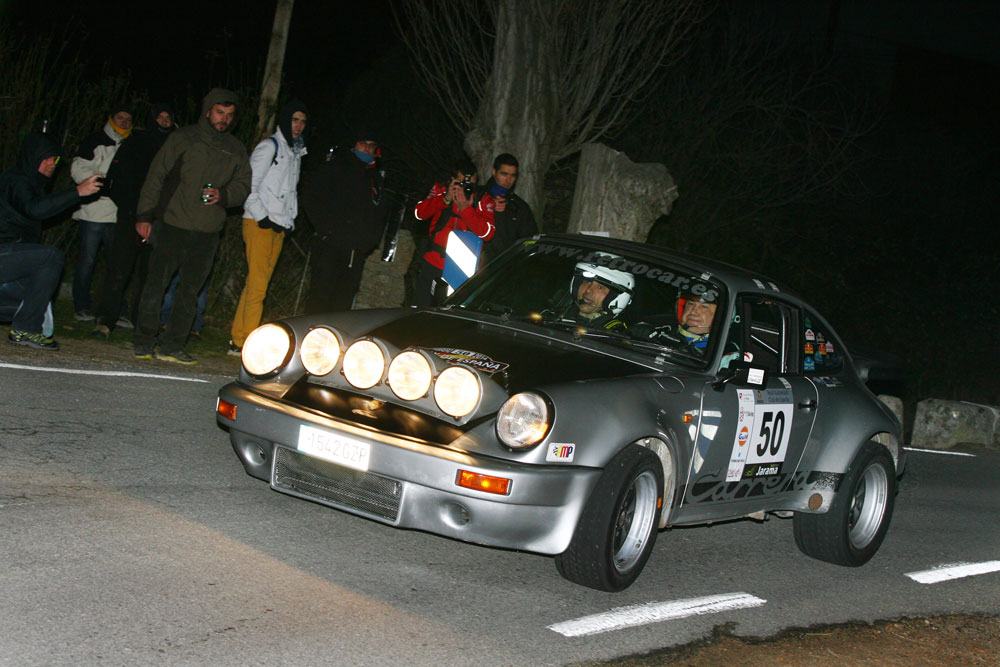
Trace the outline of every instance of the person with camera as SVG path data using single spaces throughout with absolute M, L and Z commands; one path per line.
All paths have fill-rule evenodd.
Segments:
M 428 233 L 430 248 L 424 254 L 416 273 L 410 306 L 423 307 L 439 303 L 445 295 L 441 277 L 445 262 L 445 249 L 451 230 L 470 231 L 488 242 L 495 233 L 494 211 L 495 203 L 491 194 L 477 191 L 476 185 L 477 177 L 475 165 L 469 159 L 461 159 L 456 163 L 449 180 L 434 184 L 426 198 L 417 203 L 413 213 L 418 221 L 429 220 Z
M 99 252 L 104 249 L 106 263 L 110 264 L 110 253 L 117 215 L 117 207 L 109 195 L 112 184 L 105 182 L 100 195 L 84 202 L 72 216 L 78 226 L 77 240 L 78 252 L 72 287 L 75 320 L 90 321 L 94 319 L 90 285 Z M 107 121 L 101 130 L 85 138 L 80 144 L 71 164 L 71 176 L 78 185 L 94 175 L 103 176 L 107 174 L 116 153 L 121 144 L 131 133 L 133 118 L 132 112 L 124 105 L 113 106 Z
M 79 203 L 81 199 L 97 193 L 101 187 L 100 177 L 95 174 L 85 179 L 77 186 L 47 194 L 46 190 L 62 154 L 61 148 L 48 134 L 34 132 L 27 135 L 22 143 L 18 163 L 0 174 L 0 287 L 7 297 L 21 298 L 20 304 L 13 315 L 8 342 L 37 349 L 55 351 L 60 345 L 43 328 L 46 310 L 58 286 L 64 262 L 63 253 L 54 246 L 41 243 L 42 222 Z

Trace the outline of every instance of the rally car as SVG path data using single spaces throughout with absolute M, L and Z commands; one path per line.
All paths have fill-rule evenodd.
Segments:
M 221 389 L 216 414 L 245 470 L 275 490 L 398 527 L 423 530 L 469 542 L 553 555 L 558 571 L 573 583 L 614 592 L 628 587 L 645 567 L 659 529 L 769 513 L 792 516 L 796 544 L 808 556 L 847 566 L 860 566 L 875 554 L 887 532 L 904 459 L 898 420 L 865 386 L 866 364 L 853 359 L 830 325 L 792 292 L 768 278 L 728 265 L 628 242 L 576 235 L 544 235 L 521 242 L 468 280 L 440 308 L 378 309 L 289 318 L 261 326 L 245 341 L 239 378 Z

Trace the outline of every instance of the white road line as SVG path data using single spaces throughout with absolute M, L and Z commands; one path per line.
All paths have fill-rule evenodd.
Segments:
M 203 379 L 146 373 L 123 372 L 109 371 L 93 371 L 72 369 L 26 366 L 24 365 L 4 363 L 0 362 L 0 368 L 7 368 L 23 370 L 32 370 L 37 371 L 84 375 L 108 376 L 119 377 L 138 377 L 193 382 L 206 383 L 209 381 Z
M 909 451 L 925 453 L 953 455 L 971 457 L 975 457 L 976 455 L 968 453 L 960 452 L 955 452 L 943 450 L 921 449 L 920 448 L 904 447 L 903 449 Z
M 604 612 L 550 625 L 547 628 L 568 637 L 576 637 L 590 635 L 667 620 L 714 613 L 736 609 L 756 607 L 766 604 L 766 600 L 761 599 L 747 593 L 740 592 L 665 602 L 657 602 L 623 607 Z
M 928 584 L 1000 571 L 1000 559 L 977 563 L 957 563 L 940 565 L 928 570 L 906 573 L 906 576 L 920 583 Z

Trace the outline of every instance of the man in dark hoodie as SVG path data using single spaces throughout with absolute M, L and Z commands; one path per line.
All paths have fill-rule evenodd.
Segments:
M 40 243 L 42 222 L 79 203 L 81 198 L 97 193 L 101 187 L 100 176 L 96 174 L 85 179 L 77 186 L 49 194 L 45 192 L 62 154 L 60 147 L 47 134 L 31 133 L 23 140 L 17 165 L 0 174 L 0 284 L 16 283 L 23 300 L 14 317 L 8 339 L 11 343 L 47 350 L 59 350 L 58 342 L 42 333 L 44 313 L 59 283 L 64 261 L 62 252 L 53 246 Z
M 260 324 L 267 288 L 282 248 L 285 234 L 293 231 L 298 209 L 297 190 L 302 156 L 306 155 L 305 136 L 307 121 L 307 109 L 300 100 L 290 100 L 280 112 L 277 131 L 257 145 L 251 154 L 252 186 L 244 206 L 242 234 L 245 243 L 248 273 L 233 321 L 228 353 L 232 355 L 240 355 L 242 346 L 249 334 Z
M 527 202 L 514 193 L 518 172 L 518 160 L 513 154 L 503 153 L 496 157 L 493 164 L 492 175 L 485 187 L 495 200 L 495 214 L 494 218 L 496 229 L 492 239 L 484 245 L 485 264 L 503 252 L 519 239 L 532 236 L 538 233 L 537 225 L 532 211 Z
M 303 187 L 302 198 L 303 207 L 316 232 L 312 250 L 310 287 L 305 309 L 309 314 L 350 310 L 359 287 L 366 257 L 379 246 L 386 222 L 386 202 L 382 196 L 383 181 L 375 163 L 379 147 L 369 130 L 358 130 L 350 150 L 341 150 L 315 171 Z
M 133 340 L 135 357 L 142 359 L 157 359 L 190 365 L 197 362 L 183 349 L 195 315 L 197 296 L 210 271 L 226 218 L 226 208 L 242 205 L 250 191 L 251 171 L 245 147 L 229 133 L 233 125 L 237 108 L 237 96 L 232 91 L 216 88 L 209 92 L 202 104 L 202 116 L 197 123 L 177 130 L 171 134 L 153 159 L 140 194 L 136 217 L 136 232 L 144 239 L 149 239 L 154 219 L 160 219 L 141 301 Z M 159 314 L 163 296 L 173 276 L 179 269 L 180 279 L 167 327 L 157 341 Z
M 168 103 L 154 103 L 151 108 L 148 129 L 134 130 L 115 153 L 108 172 L 108 180 L 114 184 L 109 196 L 117 207 L 117 217 L 111 251 L 110 263 L 103 287 L 97 302 L 95 337 L 107 338 L 117 324 L 130 329 L 138 317 L 138 304 L 144 282 L 151 247 L 136 231 L 136 213 L 140 192 L 152 159 L 176 127 L 173 109 Z M 130 310 L 124 312 L 124 296 L 133 275 L 133 268 L 137 280 Z

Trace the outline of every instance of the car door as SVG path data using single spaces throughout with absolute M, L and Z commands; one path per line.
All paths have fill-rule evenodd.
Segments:
M 698 418 L 698 427 L 685 499 L 686 503 L 739 502 L 780 494 L 794 474 L 805 450 L 814 421 L 817 395 L 813 384 L 798 374 L 799 312 L 797 308 L 770 295 L 744 294 L 737 297 L 726 346 L 738 346 L 742 361 L 754 369 L 764 371 L 764 382 L 758 386 L 729 382 L 720 387 L 708 381 L 704 388 Z

